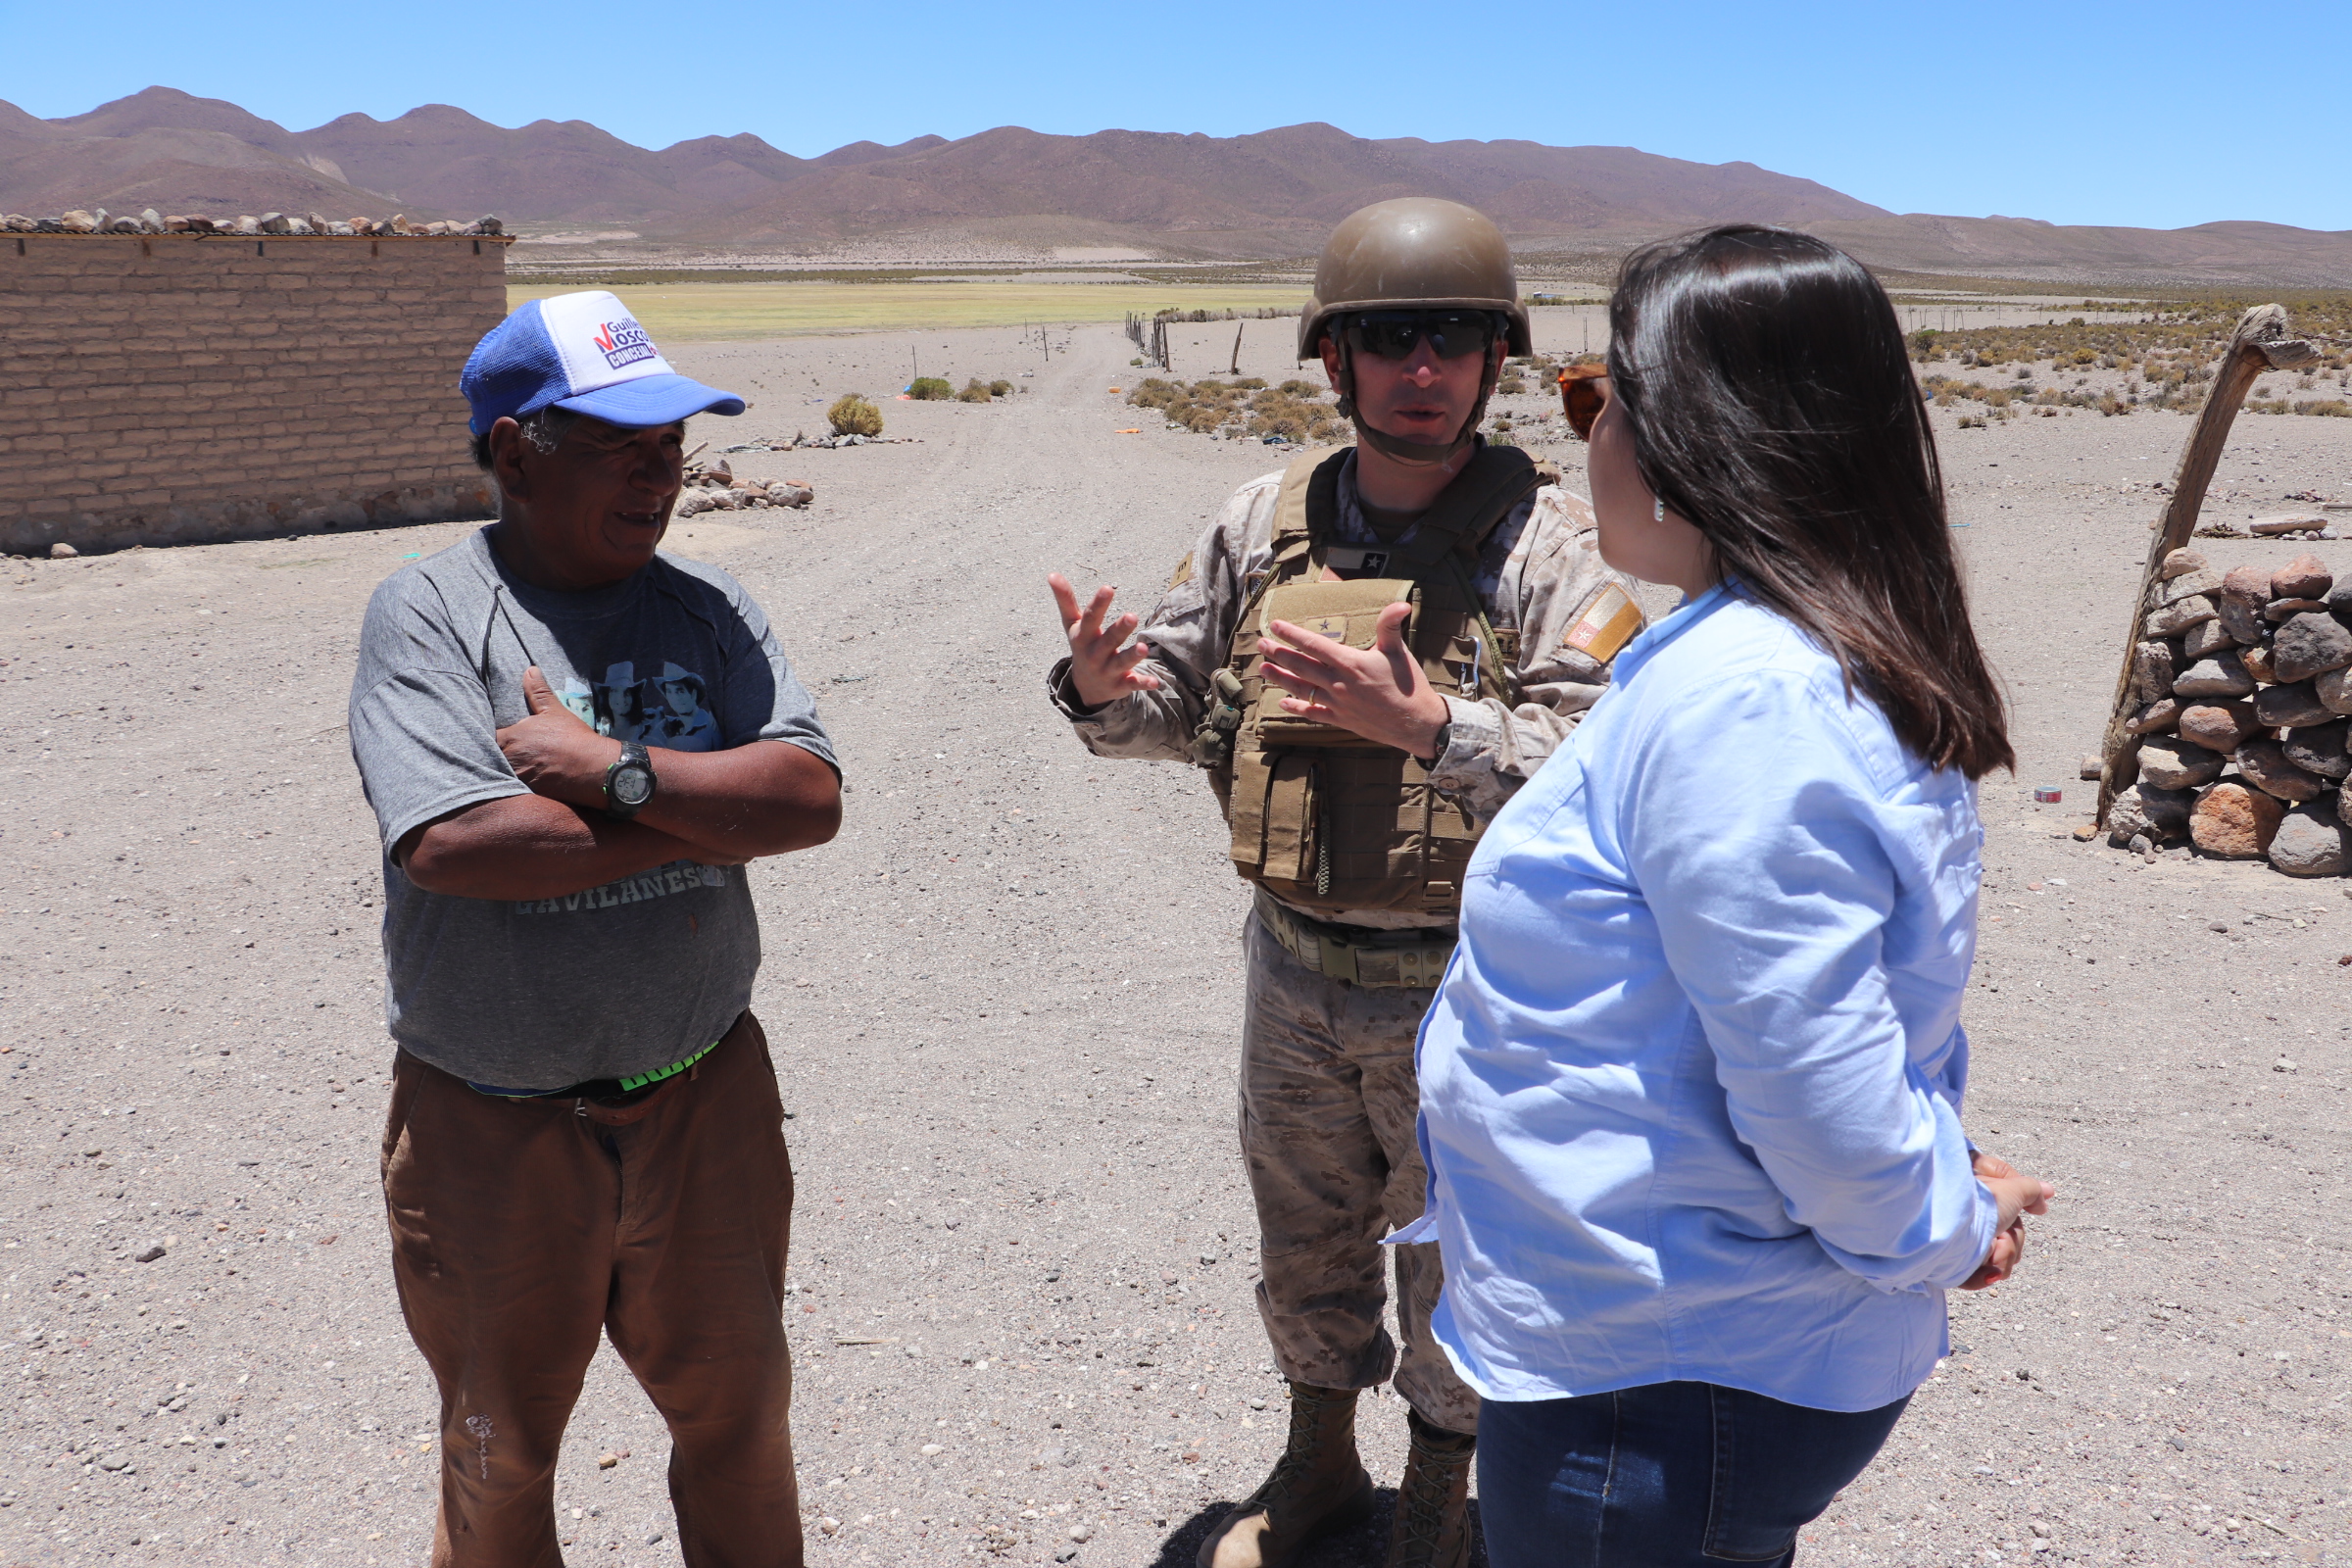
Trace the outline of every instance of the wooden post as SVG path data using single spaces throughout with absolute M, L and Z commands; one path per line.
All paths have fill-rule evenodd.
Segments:
M 1240 372 L 1238 359 L 1242 338 L 1245 323 L 1237 321 L 1237 332 L 1230 366 L 1229 374 L 1238 376 Z
M 2124 645 L 2122 667 L 2101 750 L 2101 773 L 2095 824 L 2104 827 L 2116 793 L 2137 782 L 2139 739 L 2125 728 L 2137 706 L 2133 692 L 2133 657 L 2150 606 L 2151 591 L 2166 557 L 2188 543 L 2194 531 L 2203 501 L 2234 418 L 2255 380 L 2265 371 L 2307 364 L 2318 356 L 2309 343 L 2288 337 L 2286 314 L 2281 306 L 2271 304 L 2251 308 L 2239 320 L 2217 369 L 2207 401 L 2197 416 L 2175 472 L 2170 499 L 2153 537 L 2133 600 Z

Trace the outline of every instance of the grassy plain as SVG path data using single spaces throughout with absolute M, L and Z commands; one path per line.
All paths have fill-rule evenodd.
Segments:
M 1130 312 L 1149 316 L 1162 310 L 1254 313 L 1261 309 L 1297 310 L 1306 290 L 1298 285 L 1170 285 L 1127 282 L 1054 283 L 993 280 L 969 282 L 795 282 L 645 284 L 618 290 L 658 343 L 771 339 L 844 332 L 1016 326 L 1024 322 L 1060 325 L 1121 321 Z M 567 291 L 567 285 L 510 286 L 510 310 L 531 299 Z

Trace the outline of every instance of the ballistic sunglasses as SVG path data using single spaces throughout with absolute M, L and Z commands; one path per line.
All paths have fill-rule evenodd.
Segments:
M 1449 359 L 1488 351 L 1495 336 L 1495 326 L 1491 314 L 1472 311 L 1388 311 L 1357 314 L 1344 329 L 1352 349 L 1390 361 L 1401 361 L 1410 357 L 1418 343 L 1426 338 L 1437 358 Z
M 1581 365 L 1562 368 L 1557 378 L 1561 393 L 1566 419 L 1579 439 L 1589 441 L 1594 424 L 1606 402 L 1608 373 L 1605 365 Z

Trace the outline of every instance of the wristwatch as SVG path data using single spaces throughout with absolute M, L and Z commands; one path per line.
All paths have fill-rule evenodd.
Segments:
M 620 756 L 608 769 L 604 785 L 607 814 L 618 820 L 629 820 L 654 797 L 658 783 L 647 748 L 635 741 L 624 742 Z

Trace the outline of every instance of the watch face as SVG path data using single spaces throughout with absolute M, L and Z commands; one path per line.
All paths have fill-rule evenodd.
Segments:
M 642 767 L 625 766 L 615 770 L 611 781 L 611 791 L 616 804 L 630 808 L 641 807 L 653 794 L 653 780 L 650 771 Z

